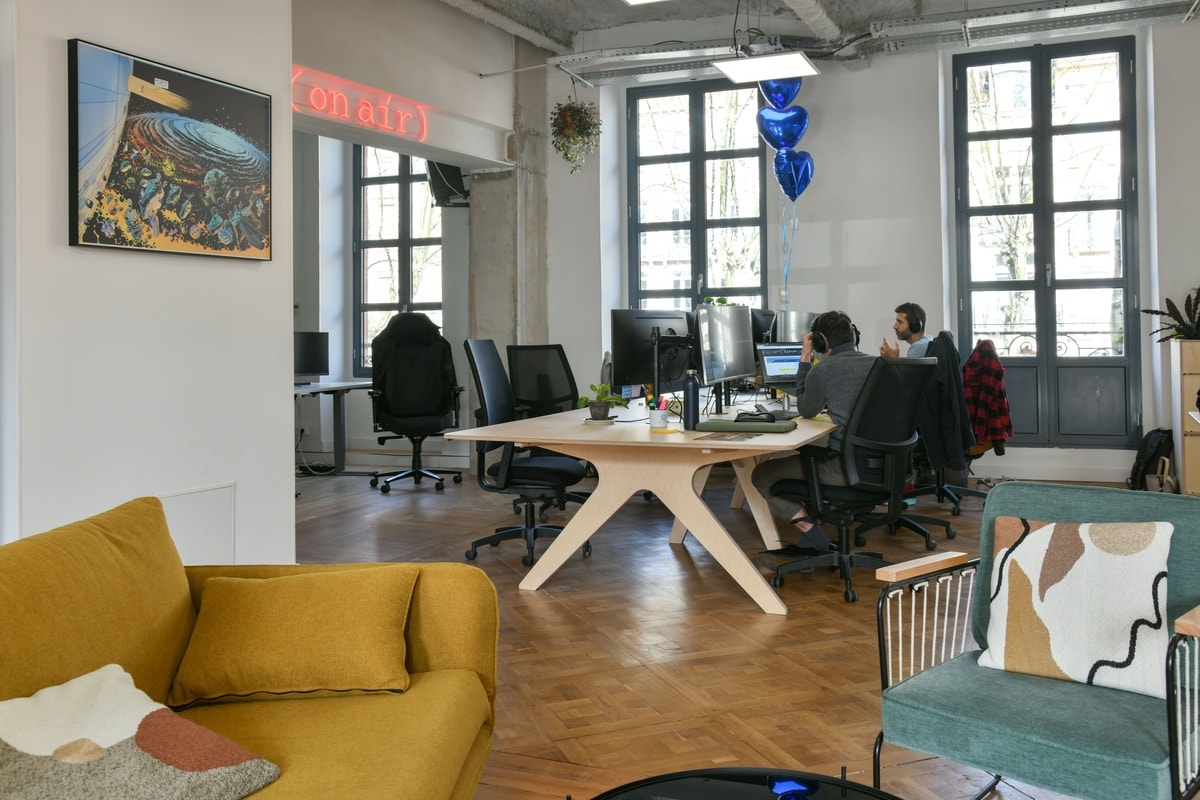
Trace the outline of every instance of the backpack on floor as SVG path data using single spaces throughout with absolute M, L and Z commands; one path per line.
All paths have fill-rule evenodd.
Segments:
M 1160 459 L 1165 458 L 1169 459 L 1173 453 L 1173 439 L 1171 429 L 1157 428 L 1146 433 L 1139 445 L 1132 467 L 1130 476 L 1126 481 L 1128 488 L 1136 490 L 1147 490 L 1146 476 L 1155 472 Z

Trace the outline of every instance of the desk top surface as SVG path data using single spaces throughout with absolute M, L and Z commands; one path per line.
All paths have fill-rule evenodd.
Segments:
M 595 444 L 637 447 L 670 447 L 696 449 L 756 450 L 770 452 L 796 448 L 831 432 L 836 426 L 828 420 L 797 418 L 794 431 L 774 433 L 719 433 L 683 430 L 682 425 L 677 419 L 673 421 L 670 434 L 651 431 L 645 409 L 615 409 L 617 419 L 607 423 L 587 421 L 590 413 L 586 408 L 488 426 L 445 432 L 445 438 L 452 439 L 512 442 L 524 445 Z M 715 418 L 733 419 L 736 414 L 732 412 Z
M 295 384 L 294 389 L 294 395 L 304 395 L 328 393 L 358 389 L 369 389 L 372 385 L 371 380 L 353 380 L 351 381 L 339 381 L 319 382 L 307 384 Z

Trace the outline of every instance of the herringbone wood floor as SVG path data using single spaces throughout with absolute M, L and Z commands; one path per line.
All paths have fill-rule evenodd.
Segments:
M 523 545 L 515 541 L 481 549 L 475 562 L 494 580 L 500 599 L 499 691 L 493 752 L 475 796 L 479 800 L 585 800 L 624 782 L 664 772 L 715 766 L 775 766 L 849 777 L 870 784 L 871 749 L 879 727 L 879 680 L 874 615 L 879 584 L 867 570 L 856 575 L 859 603 L 845 604 L 840 580 L 831 571 L 789 576 L 779 593 L 790 609 L 786 617 L 764 614 L 692 538 L 676 547 L 666 541 L 672 518 L 659 502 L 635 496 L 593 540 L 593 556 L 572 558 L 539 592 L 521 591 Z M 508 498 L 482 491 L 470 477 L 437 493 L 432 484 L 396 484 L 389 495 L 370 488 L 364 477 L 306 477 L 297 479 L 297 551 L 300 562 L 462 560 L 469 541 L 515 520 Z M 970 798 L 986 781 L 983 772 L 885 745 L 882 788 L 908 800 Z M 748 510 L 730 509 L 732 471 L 716 470 L 705 495 L 723 523 L 751 558 L 762 547 Z M 965 499 L 962 516 L 954 518 L 932 498 L 921 499 L 919 511 L 952 520 L 960 535 L 952 542 L 937 534 L 939 548 L 976 552 L 981 500 Z M 928 554 L 914 534 L 875 531 L 870 544 L 894 561 Z M 1061 796 L 1006 781 L 990 798 L 1060 800 Z

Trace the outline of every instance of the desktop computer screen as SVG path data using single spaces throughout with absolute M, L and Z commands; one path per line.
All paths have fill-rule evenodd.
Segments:
M 296 384 L 312 383 L 318 378 L 329 374 L 329 334 L 325 332 L 312 332 L 294 331 L 294 372 Z
M 794 386 L 802 353 L 802 346 L 798 344 L 758 344 L 757 349 L 761 367 L 763 385 L 790 389 Z
M 661 337 L 688 337 L 689 333 L 686 313 L 678 310 L 634 309 L 611 309 L 611 361 L 612 373 L 611 384 L 614 388 L 622 386 L 653 385 L 655 378 L 653 371 L 653 349 L 651 343 L 652 329 L 657 328 Z M 691 344 L 659 343 L 659 376 L 663 385 L 653 388 L 659 393 L 680 391 L 689 365 Z
M 774 327 L 776 315 L 776 311 L 767 309 L 750 308 L 753 343 L 765 343 L 774 341 Z
M 696 310 L 696 335 L 701 384 L 711 386 L 722 382 L 753 378 L 757 375 L 750 310 L 747 306 L 727 306 L 701 305 Z

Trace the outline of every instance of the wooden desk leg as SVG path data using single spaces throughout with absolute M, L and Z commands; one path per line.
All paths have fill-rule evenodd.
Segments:
M 702 496 L 702 494 L 712 470 L 712 465 L 707 465 L 698 469 L 693 476 L 692 482 L 694 491 L 697 496 Z M 670 532 L 669 541 L 672 544 L 682 544 L 688 532 L 686 528 L 678 518 L 675 518 Z
M 736 484 L 744 494 L 746 503 L 753 517 L 766 549 L 775 549 L 785 546 L 778 533 L 776 521 L 765 499 L 753 484 L 752 479 L 753 468 L 762 460 L 758 458 L 747 458 L 731 461 L 736 477 Z

